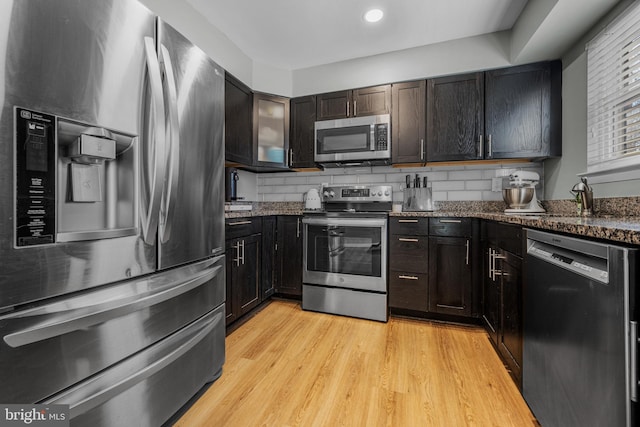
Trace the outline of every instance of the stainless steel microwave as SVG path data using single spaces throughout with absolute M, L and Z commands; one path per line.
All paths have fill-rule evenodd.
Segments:
M 315 129 L 314 161 L 326 166 L 341 165 L 352 163 L 389 164 L 391 157 L 391 137 L 390 114 L 368 116 L 322 121 L 316 121 Z

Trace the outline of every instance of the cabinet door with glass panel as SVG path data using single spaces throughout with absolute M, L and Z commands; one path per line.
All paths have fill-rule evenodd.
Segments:
M 284 168 L 288 167 L 286 154 L 289 148 L 289 98 L 260 93 L 254 93 L 253 102 L 253 114 L 254 162 L 255 166 L 280 167 Z

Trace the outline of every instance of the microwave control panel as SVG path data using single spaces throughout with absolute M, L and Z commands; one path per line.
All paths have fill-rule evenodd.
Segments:
M 388 125 L 387 123 L 375 124 L 375 139 L 376 151 L 383 151 L 387 150 L 388 146 Z
M 55 182 L 56 178 L 55 169 L 56 156 L 55 141 L 55 117 L 47 114 L 16 107 L 15 112 L 15 132 L 14 136 L 15 148 L 15 247 L 22 247 L 54 243 L 55 229 Z

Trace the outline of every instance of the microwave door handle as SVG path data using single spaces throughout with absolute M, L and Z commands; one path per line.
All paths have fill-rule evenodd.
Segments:
M 375 132 L 375 124 L 371 124 L 373 125 L 370 125 L 370 134 L 369 139 L 370 137 L 370 151 L 374 152 L 376 148 L 375 141 L 376 143 Z
M 144 40 L 145 48 L 145 55 L 150 88 L 150 108 L 148 120 L 152 121 L 151 125 L 147 127 L 146 139 L 139 142 L 150 147 L 150 153 L 154 158 L 151 166 L 146 162 L 142 162 L 144 169 L 150 168 L 150 171 L 143 171 L 142 176 L 148 178 L 148 204 L 142 203 L 142 223 L 144 242 L 150 245 L 154 244 L 157 230 L 163 183 L 165 178 L 165 114 L 160 67 L 153 38 L 145 36 Z
M 178 183 L 180 158 L 180 140 L 176 83 L 171 57 L 166 47 L 161 44 L 160 51 L 160 61 L 166 77 L 168 103 L 169 123 L 169 136 L 168 140 L 169 144 L 167 152 L 167 160 L 168 174 L 167 185 L 164 190 L 160 212 L 160 221 L 159 234 L 161 243 L 166 243 L 170 238 L 172 225 L 172 218 L 174 214 Z

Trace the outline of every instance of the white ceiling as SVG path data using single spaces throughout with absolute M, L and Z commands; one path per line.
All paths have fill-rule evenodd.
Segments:
M 511 29 L 528 0 L 321 0 L 317 1 L 301 0 L 186 0 L 253 60 L 283 69 L 293 70 L 468 37 Z M 386 13 L 384 19 L 376 24 L 366 23 L 362 15 L 371 7 L 378 7 Z

